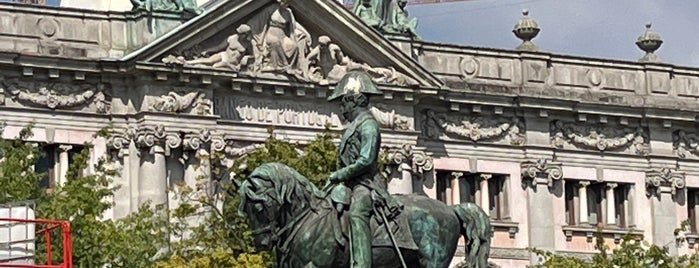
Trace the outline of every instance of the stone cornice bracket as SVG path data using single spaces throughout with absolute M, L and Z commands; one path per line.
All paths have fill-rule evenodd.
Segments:
M 646 172 L 646 177 L 645 181 L 646 185 L 646 192 L 648 196 L 657 195 L 658 197 L 662 193 L 669 193 L 673 196 L 678 192 L 676 191 L 685 188 L 685 177 L 684 173 L 676 172 L 668 168 L 664 168 L 657 170 L 651 170 Z
M 140 148 L 148 148 L 150 154 L 159 153 L 165 153 L 166 156 L 169 156 L 172 149 L 180 147 L 182 143 L 182 139 L 178 133 L 170 133 L 166 132 L 164 126 L 159 125 L 140 126 L 135 132 L 134 139 L 136 145 Z
M 556 147 L 561 148 L 567 143 L 571 144 L 577 147 L 601 151 L 616 150 L 632 147 L 634 153 L 641 155 L 648 155 L 650 151 L 647 135 L 641 127 L 636 128 L 597 126 L 585 124 L 556 120 L 551 122 L 550 126 L 551 144 Z
M 408 143 L 402 145 L 400 149 L 388 153 L 389 164 L 394 164 L 399 166 L 403 164 L 407 164 L 411 169 L 412 174 L 422 174 L 429 171 L 433 170 L 433 159 L 431 154 L 427 153 L 420 149 L 414 147 L 410 144 L 406 144 Z
M 563 179 L 562 164 L 558 162 L 551 162 L 545 159 L 540 159 L 536 161 L 527 160 L 521 163 L 521 173 L 523 178 L 532 180 L 532 182 L 537 183 L 546 183 L 550 187 L 552 187 L 554 182 Z
M 113 155 L 113 157 L 122 158 L 127 155 L 129 151 L 129 147 L 133 138 L 134 138 L 135 132 L 133 129 L 127 129 L 117 132 L 111 133 L 110 137 L 107 140 L 107 147 Z
M 442 133 L 455 136 L 475 142 L 483 140 L 492 140 L 507 139 L 511 145 L 525 145 L 524 123 L 516 117 L 511 118 L 499 116 L 478 116 L 456 115 L 427 109 L 424 113 L 423 128 L 423 134 L 430 138 L 437 139 Z

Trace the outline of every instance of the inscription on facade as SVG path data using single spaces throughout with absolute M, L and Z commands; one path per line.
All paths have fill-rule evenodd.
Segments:
M 341 121 L 329 103 L 317 103 L 302 101 L 279 99 L 266 99 L 241 96 L 219 96 L 214 100 L 215 113 L 225 119 L 247 122 L 275 125 L 322 128 L 328 123 L 332 128 L 337 128 L 341 126 Z

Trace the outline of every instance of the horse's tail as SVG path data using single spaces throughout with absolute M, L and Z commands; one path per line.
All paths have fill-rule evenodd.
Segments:
M 492 234 L 491 224 L 488 215 L 480 207 L 473 203 L 463 203 L 452 207 L 461 225 L 461 234 L 465 237 L 466 243 L 466 262 L 469 264 L 468 267 L 477 268 L 487 268 Z

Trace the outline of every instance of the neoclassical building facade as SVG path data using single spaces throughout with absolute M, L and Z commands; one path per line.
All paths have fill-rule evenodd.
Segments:
M 628 231 L 636 238 L 669 247 L 673 254 L 690 254 L 696 251 L 699 184 L 699 159 L 697 119 L 699 114 L 699 69 L 656 62 L 652 54 L 637 62 L 560 55 L 538 51 L 531 38 L 537 23 L 525 16 L 517 26 L 524 45 L 508 50 L 431 43 L 410 38 L 382 35 L 336 1 L 324 0 L 288 1 L 288 7 L 273 0 L 213 0 L 196 9 L 107 11 L 0 3 L 0 116 L 4 138 L 13 139 L 26 124 L 35 123 L 33 141 L 40 142 L 48 154 L 36 168 L 49 173 L 45 187 L 62 183 L 71 157 L 86 142 L 93 144 L 92 163 L 105 156 L 114 160 L 122 174 L 114 182 L 122 186 L 114 196 L 115 207 L 105 217 L 122 218 L 146 202 L 168 203 L 167 187 L 181 181 L 192 183 L 199 176 L 212 176 L 205 166 L 230 164 L 266 140 L 270 126 L 277 138 L 305 143 L 328 126 L 339 132 L 344 126 L 337 115 L 338 109 L 325 101 L 334 84 L 348 70 L 362 68 L 371 74 L 383 92 L 372 109 L 383 128 L 382 140 L 391 160 L 391 193 L 422 193 L 447 203 L 476 202 L 490 215 L 495 229 L 490 260 L 503 267 L 521 267 L 541 261 L 526 248 L 538 248 L 586 258 L 594 251 L 594 233 L 600 226 L 607 244 L 614 248 Z M 108 125 L 113 132 L 110 138 L 96 137 L 95 133 Z M 224 160 L 213 163 L 204 155 L 223 154 Z M 650 30 L 642 36 L 649 42 L 660 38 Z M 689 221 L 685 232 L 674 233 L 683 221 Z M 463 259 L 463 249 L 459 249 L 454 264 Z

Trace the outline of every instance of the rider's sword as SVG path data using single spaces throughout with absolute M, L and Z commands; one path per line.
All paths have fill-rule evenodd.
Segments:
M 407 268 L 407 266 L 401 252 L 400 248 L 399 248 L 396 240 L 389 226 L 389 223 L 386 216 L 385 215 L 383 208 L 379 208 L 378 211 L 382 218 L 387 231 L 390 238 L 393 244 L 399 258 L 401 262 L 403 268 Z

